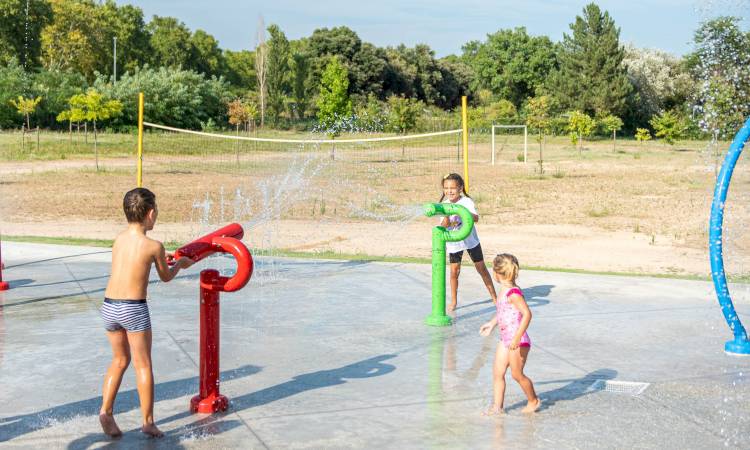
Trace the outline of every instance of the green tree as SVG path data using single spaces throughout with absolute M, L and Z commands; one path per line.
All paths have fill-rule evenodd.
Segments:
M 580 111 L 574 111 L 569 114 L 567 129 L 569 133 L 572 143 L 578 146 L 579 156 L 582 154 L 583 140 L 592 134 L 596 125 L 596 121 L 588 115 Z
M 111 66 L 111 57 L 107 58 L 108 53 L 106 49 L 112 46 L 112 39 L 104 31 L 109 29 L 101 10 L 92 0 L 50 0 L 53 12 L 53 21 L 41 31 L 41 59 L 45 68 L 52 70 L 70 70 L 83 74 L 90 82 L 95 76 L 95 72 L 105 73 L 104 65 Z
M 0 64 L 6 65 L 13 59 L 17 59 L 23 67 L 30 69 L 38 65 L 41 52 L 41 30 L 52 21 L 52 9 L 48 1 L 0 0 Z M 27 15 L 27 3 L 28 5 L 28 18 Z
M 56 117 L 57 122 L 63 122 L 67 121 L 69 125 L 69 138 L 72 142 L 72 124 L 74 123 L 79 124 L 87 119 L 84 110 L 77 106 L 75 107 L 71 105 L 69 109 L 61 111 Z
M 154 65 L 172 68 L 191 68 L 191 60 L 193 53 L 190 30 L 182 22 L 175 18 L 154 16 L 147 26 L 147 29 L 151 35 L 150 44 L 153 50 L 152 59 Z
M 37 113 L 37 117 L 41 126 L 51 126 L 55 124 L 55 119 L 57 115 L 68 107 L 68 102 L 70 97 L 85 90 L 87 86 L 85 78 L 80 74 L 75 72 L 40 69 L 38 73 L 34 74 L 31 83 L 31 92 L 43 98 Z
M 220 78 L 207 78 L 193 71 L 162 67 L 157 69 L 146 67 L 126 74 L 114 85 L 103 75 L 96 79 L 93 87 L 107 98 L 119 100 L 123 105 L 123 114 L 113 119 L 111 124 L 115 126 L 124 125 L 133 125 L 137 123 L 137 103 L 138 93 L 143 91 L 145 98 L 145 119 L 150 122 L 166 124 L 177 127 L 200 130 L 201 122 L 207 123 L 210 118 L 214 123 L 225 123 L 226 111 L 226 104 L 231 98 L 231 93 L 227 82 Z
M 386 54 L 384 50 L 376 47 L 369 43 L 363 43 L 358 51 L 353 57 L 349 65 L 351 85 L 350 91 L 354 94 L 364 98 L 370 94 L 383 96 L 383 86 L 384 78 L 387 67 Z
M 549 130 L 551 123 L 550 115 L 551 107 L 551 100 L 549 96 L 538 96 L 540 97 L 529 98 L 526 105 L 526 124 L 532 131 L 536 131 L 538 134 L 539 149 L 538 172 L 540 177 L 544 174 L 543 157 L 544 136 Z
M 102 41 L 103 46 L 102 51 L 103 60 L 99 61 L 97 71 L 111 76 L 112 72 L 113 49 L 112 38 L 117 37 L 117 79 L 124 73 L 140 67 L 150 58 L 152 51 L 150 44 L 150 36 L 147 30 L 142 10 L 136 6 L 125 4 L 119 7 L 113 0 L 107 0 L 99 8 L 104 28 L 98 31 L 103 34 Z
M 613 151 L 616 151 L 616 133 L 621 129 L 623 125 L 623 121 L 619 117 L 612 115 L 608 115 L 601 119 L 601 123 L 605 130 L 612 133 L 613 141 Z
M 18 95 L 18 98 L 9 102 L 17 109 L 17 113 L 25 117 L 26 121 L 26 126 L 22 128 L 22 147 L 25 147 L 25 134 L 26 130 L 30 130 L 30 115 L 36 111 L 38 105 L 42 99 L 41 97 L 31 98 L 26 98 Z
M 349 83 L 347 70 L 337 57 L 332 57 L 323 73 L 321 80 L 317 102 L 318 111 L 317 116 L 318 121 L 321 126 L 326 129 L 329 136 L 334 137 L 339 134 L 335 127 L 337 121 L 344 117 L 351 115 L 352 111 L 352 104 L 348 94 Z
M 388 98 L 388 117 L 387 122 L 390 129 L 402 135 L 415 128 L 422 109 L 420 102 L 414 99 L 394 95 Z M 405 151 L 405 146 L 402 140 L 402 157 Z
M 746 117 L 750 116 L 750 33 L 743 32 L 739 26 L 741 19 L 736 17 L 719 17 L 702 23 L 696 31 L 694 37 L 695 51 L 689 58 L 694 76 L 698 83 L 697 102 L 701 128 L 715 138 L 732 136 L 741 126 Z
M 442 108 L 452 109 L 460 105 L 462 96 L 472 97 L 472 93 L 471 84 L 474 76 L 473 69 L 466 63 L 453 54 L 443 58 L 438 61 L 439 67 L 442 74 L 442 82 L 439 88 L 443 101 Z
M 200 29 L 194 32 L 190 38 L 189 44 L 190 44 L 191 55 L 189 61 L 189 67 L 198 72 L 210 76 L 219 76 L 225 72 L 226 63 L 222 52 L 218 45 L 218 41 L 211 35 Z
M 434 56 L 434 52 L 427 45 L 419 44 L 412 49 L 402 45 L 386 51 L 389 67 L 389 74 L 384 83 L 384 90 L 390 94 L 402 95 L 419 99 L 426 103 L 447 107 L 456 106 L 447 104 L 447 100 L 440 88 L 446 85 L 443 76 L 443 72 L 440 65 Z
M 386 112 L 386 108 L 384 103 L 378 99 L 374 93 L 369 93 L 366 100 L 357 105 L 355 113 L 357 117 L 357 127 L 368 132 L 376 132 L 384 130 L 388 119 Z
M 510 101 L 505 99 L 501 99 L 490 104 L 487 109 L 488 116 L 493 124 L 514 124 L 517 120 L 517 110 L 515 105 Z
M 284 109 L 285 101 L 290 92 L 291 85 L 290 74 L 290 44 L 282 30 L 277 25 L 273 24 L 268 27 L 268 32 L 270 37 L 267 43 L 268 47 L 267 104 L 269 115 L 273 123 L 278 122 L 280 116 Z
M 38 106 L 42 99 L 41 97 L 31 98 L 26 98 L 18 95 L 17 99 L 9 101 L 16 109 L 19 114 L 25 117 L 26 125 L 26 129 L 30 129 L 30 115 L 35 113 Z
M 637 128 L 635 136 L 635 139 L 640 143 L 651 140 L 651 134 L 649 130 L 645 128 Z
M 84 120 L 92 122 L 94 127 L 94 142 L 96 169 L 99 170 L 98 155 L 97 122 L 105 121 L 122 113 L 123 106 L 121 102 L 117 100 L 108 100 L 104 98 L 102 94 L 91 88 L 86 94 L 78 94 L 71 97 L 70 102 L 71 111 L 82 111 Z
M 628 97 L 633 90 L 622 63 L 625 51 L 619 42 L 619 30 L 607 11 L 602 12 L 596 4 L 590 3 L 583 9 L 583 16 L 577 16 L 575 22 L 570 25 L 572 35 L 564 34 L 559 60 L 560 69 L 551 76 L 548 89 L 562 108 L 570 110 L 579 110 L 592 116 L 601 117 L 609 114 L 622 115 Z
M 11 59 L 7 66 L 0 65 L 0 127 L 15 127 L 18 123 L 18 115 L 16 110 L 10 101 L 23 94 L 29 92 L 30 82 L 28 75 L 16 59 Z
M 307 54 L 298 50 L 292 54 L 292 71 L 293 75 L 292 86 L 292 94 L 294 101 L 294 109 L 298 119 L 303 119 L 307 110 L 308 96 L 308 91 L 306 82 L 308 78 L 309 66 L 309 60 Z
M 670 145 L 673 145 L 677 140 L 681 138 L 687 126 L 683 118 L 673 111 L 665 111 L 651 119 L 650 123 L 654 130 L 656 137 L 660 138 Z
M 321 28 L 314 30 L 310 37 L 307 39 L 306 46 L 310 59 L 310 68 L 308 84 L 316 89 L 320 84 L 323 73 L 332 57 L 338 58 L 342 65 L 347 68 L 348 73 L 355 54 L 359 52 L 362 44 L 361 40 L 355 32 L 346 26 L 330 28 Z
M 497 96 L 511 101 L 517 108 L 542 85 L 552 70 L 556 68 L 556 57 L 553 43 L 547 36 L 533 37 L 528 35 L 524 26 L 512 30 L 508 29 L 489 34 L 485 42 L 470 41 L 463 48 L 463 60 L 470 65 L 474 73 L 472 90 L 489 89 Z
M 224 77 L 230 84 L 237 95 L 242 95 L 254 89 L 257 83 L 255 69 L 255 56 L 253 51 L 246 50 L 236 51 L 224 50 L 224 59 L 226 64 L 225 68 Z
M 362 43 L 356 32 L 344 26 L 329 28 L 324 28 L 316 29 L 310 37 L 309 42 L 310 51 L 317 56 L 330 56 L 337 55 L 344 60 L 351 61 L 360 48 Z

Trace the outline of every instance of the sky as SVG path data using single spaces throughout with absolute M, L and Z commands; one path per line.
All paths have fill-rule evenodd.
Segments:
M 290 40 L 310 36 L 315 29 L 345 25 L 354 30 L 362 40 L 380 47 L 426 43 L 435 51 L 437 57 L 461 53 L 461 46 L 472 40 L 484 40 L 487 34 L 506 28 L 525 27 L 531 35 L 546 35 L 554 41 L 560 41 L 572 22 L 590 0 L 378 0 L 374 1 L 340 0 L 275 0 L 269 1 L 247 0 L 118 0 L 118 4 L 128 3 L 141 7 L 148 22 L 153 15 L 177 17 L 192 30 L 202 29 L 213 35 L 224 49 L 236 50 L 255 48 L 258 22 L 261 15 L 267 26 L 273 23 L 279 25 Z M 638 47 L 657 48 L 676 55 L 690 53 L 693 32 L 701 21 L 720 15 L 732 15 L 746 18 L 741 24 L 745 30 L 750 29 L 750 0 L 598 0 L 597 5 L 608 11 L 621 31 L 620 40 Z

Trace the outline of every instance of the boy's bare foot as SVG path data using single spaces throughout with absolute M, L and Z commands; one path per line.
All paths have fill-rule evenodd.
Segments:
M 494 404 L 481 414 L 484 416 L 490 417 L 489 416 L 503 415 L 505 412 L 502 406 L 494 405 Z
M 121 437 L 122 433 L 115 421 L 113 416 L 105 413 L 100 413 L 99 418 L 101 426 L 102 426 L 103 432 L 111 437 Z
M 457 304 L 453 303 L 450 303 L 447 308 L 447 312 L 454 312 L 456 310 Z
M 151 423 L 152 424 L 146 424 L 142 426 L 141 431 L 143 433 L 148 435 L 152 437 L 159 438 L 163 437 L 163 433 L 157 428 L 155 424 Z
M 523 414 L 524 413 L 532 413 L 536 411 L 540 408 L 541 404 L 541 399 L 537 397 L 534 401 L 530 401 L 526 404 L 528 405 L 522 409 Z

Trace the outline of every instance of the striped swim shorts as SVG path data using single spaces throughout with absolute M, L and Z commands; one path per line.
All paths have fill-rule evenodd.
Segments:
M 146 300 L 114 300 L 105 297 L 101 310 L 101 315 L 107 331 L 116 331 L 124 329 L 128 332 L 141 332 L 151 329 L 150 316 L 148 306 Z

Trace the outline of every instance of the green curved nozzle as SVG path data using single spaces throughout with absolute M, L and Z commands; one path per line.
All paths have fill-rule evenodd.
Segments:
M 464 240 L 470 234 L 474 224 L 473 216 L 464 206 L 451 203 L 428 203 L 423 206 L 424 214 L 429 217 L 436 215 L 442 215 L 446 216 L 457 215 L 461 218 L 462 225 L 458 230 L 448 231 L 445 227 L 437 226 L 433 228 L 432 237 L 432 313 L 425 319 L 426 324 L 434 326 L 446 326 L 451 324 L 451 319 L 445 313 L 446 242 L 451 242 Z

